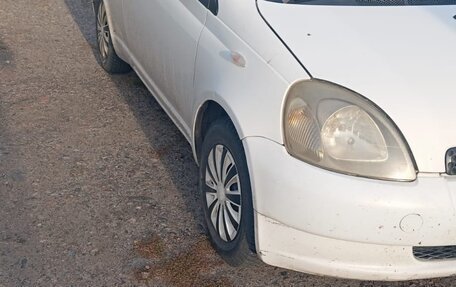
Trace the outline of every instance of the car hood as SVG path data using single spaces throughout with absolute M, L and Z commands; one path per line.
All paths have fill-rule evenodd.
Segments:
M 456 13 L 456 5 L 438 6 L 342 6 L 307 5 L 274 3 L 258 0 L 259 10 L 265 19 L 307 69 L 313 77 L 330 81 L 341 85 L 360 93 L 380 106 L 393 120 L 401 130 L 411 148 L 420 172 L 445 172 L 445 154 L 448 149 L 456 146 L 456 118 L 454 114 L 456 105 L 456 20 L 452 18 Z

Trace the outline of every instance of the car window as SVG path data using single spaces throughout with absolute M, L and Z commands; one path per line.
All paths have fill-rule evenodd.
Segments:
M 210 0 L 199 0 L 205 7 L 209 7 L 209 4 Z
M 215 15 L 217 15 L 218 11 L 218 0 L 198 0 L 206 7 Z

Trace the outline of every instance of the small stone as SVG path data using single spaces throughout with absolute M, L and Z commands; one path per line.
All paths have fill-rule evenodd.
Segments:
M 26 267 L 28 261 L 27 258 L 22 258 L 20 261 L 20 268 L 23 269 Z
M 146 265 L 150 266 L 151 263 L 150 260 L 143 258 L 134 258 L 133 260 L 128 263 L 128 266 L 133 269 L 135 270 L 144 271 Z
M 93 256 L 95 256 L 99 254 L 99 249 L 96 248 L 92 250 L 91 249 L 90 254 Z
M 26 239 L 22 238 L 23 237 L 18 237 L 16 241 L 17 243 L 22 244 L 26 243 Z
M 150 275 L 150 273 L 148 272 L 141 272 L 141 275 L 142 279 L 148 279 Z

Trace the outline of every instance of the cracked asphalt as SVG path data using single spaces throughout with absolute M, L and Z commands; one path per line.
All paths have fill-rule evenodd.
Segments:
M 346 280 L 304 274 L 260 264 L 242 268 L 228 267 L 212 250 L 204 234 L 197 192 L 197 170 L 189 145 L 134 73 L 122 76 L 111 76 L 105 73 L 97 62 L 94 32 L 94 17 L 89 0 L 0 0 L 0 287 L 13 286 L 320 286 L 374 287 L 387 286 L 456 286 L 454 278 L 389 283 Z

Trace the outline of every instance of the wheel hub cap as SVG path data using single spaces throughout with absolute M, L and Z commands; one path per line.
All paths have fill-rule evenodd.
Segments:
M 232 155 L 228 149 L 222 145 L 216 145 L 210 152 L 207 159 L 207 164 L 205 178 L 206 187 L 205 190 L 206 201 L 208 212 L 212 225 L 217 232 L 221 239 L 227 242 L 234 240 L 239 230 L 241 219 L 241 187 L 238 172 Z
M 98 10 L 97 21 L 97 38 L 100 52 L 103 59 L 106 59 L 108 55 L 109 48 L 110 34 L 107 16 L 106 10 L 103 2 L 101 2 Z

